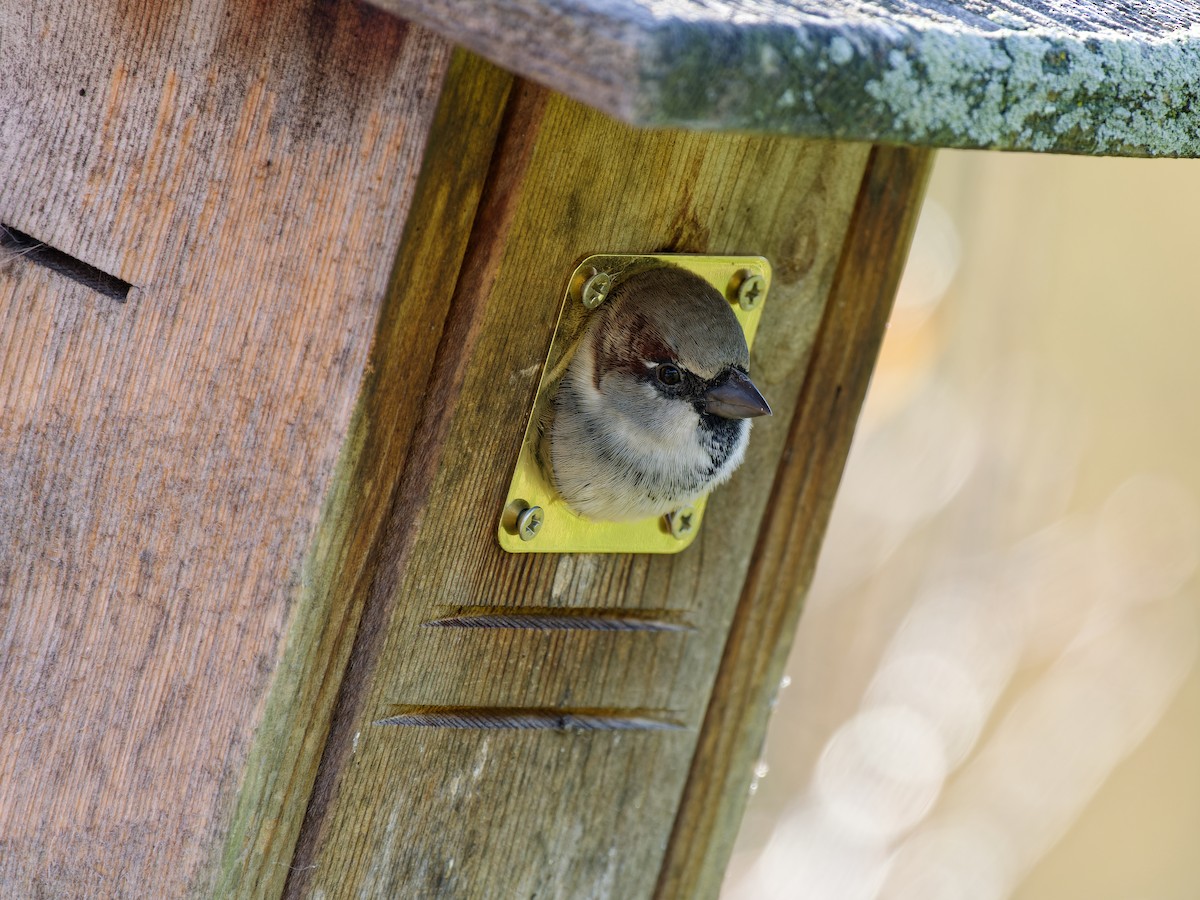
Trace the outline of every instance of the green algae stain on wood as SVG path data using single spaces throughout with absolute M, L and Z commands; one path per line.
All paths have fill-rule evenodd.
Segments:
M 1077 38 L 1008 29 L 982 34 L 944 25 L 921 28 L 841 30 L 828 26 L 797 29 L 775 25 L 744 29 L 700 28 L 693 24 L 660 32 L 657 54 L 642 70 L 644 92 L 635 117 L 647 124 L 708 129 L 727 128 L 937 146 L 1125 156 L 1200 156 L 1200 27 L 1170 41 L 1152 42 L 1114 36 Z
M 1071 4 L 1048 0 L 913 0 L 887 4 L 862 0 L 606 0 L 472 0 L 372 0 L 400 15 L 412 18 L 508 68 L 632 124 L 723 131 L 748 131 L 903 144 L 1124 156 L 1200 156 L 1200 0 L 1129 4 Z
M 889 51 L 887 68 L 863 87 L 893 118 L 893 128 L 918 140 L 943 137 L 949 146 L 975 146 L 1061 152 L 1159 156 L 1200 154 L 1200 122 L 1194 114 L 1200 89 L 1200 36 L 1152 48 L 1132 40 L 1079 40 L 1023 36 L 1021 40 L 977 38 L 969 42 L 939 31 L 922 34 L 910 53 Z

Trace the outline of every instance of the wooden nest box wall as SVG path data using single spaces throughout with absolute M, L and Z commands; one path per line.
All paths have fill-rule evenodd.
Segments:
M 970 14 L 937 3 L 897 18 L 850 3 L 645 3 L 380 0 L 378 7 L 349 2 L 0 2 L 0 705 L 0 895 L 64 897 L 714 897 L 897 284 L 936 145 L 1136 156 L 1200 153 L 1200 45 L 1181 8 L 1062 16 L 1037 0 L 998 2 Z M 712 497 L 695 542 L 679 555 L 505 553 L 495 533 L 566 284 L 576 264 L 593 253 L 765 256 L 773 276 L 750 367 L 775 416 L 756 427 L 744 467 Z

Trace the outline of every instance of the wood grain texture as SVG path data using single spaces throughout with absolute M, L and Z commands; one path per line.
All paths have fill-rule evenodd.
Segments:
M 356 750 L 368 687 L 375 673 L 394 612 L 398 581 L 404 574 L 419 528 L 431 504 L 436 516 L 439 503 L 431 493 L 449 431 L 452 412 L 461 394 L 465 369 L 480 332 L 487 293 L 493 283 L 503 242 L 495 237 L 509 233 L 547 98 L 546 93 L 521 82 L 512 91 L 457 281 L 441 295 L 449 294 L 448 313 L 437 347 L 434 367 L 415 426 L 410 453 L 401 472 L 387 527 L 372 549 L 364 608 L 349 663 L 341 684 L 334 717 L 294 858 L 309 859 L 324 834 L 324 827 L 340 776 Z M 295 895 L 305 882 L 311 866 L 294 863 L 290 868 L 285 893 Z
M 1058 2 L 1054 0 L 898 0 L 884 4 L 868 0 L 427 0 L 371 0 L 383 8 L 420 23 L 511 70 L 635 124 L 699 129 L 751 131 L 923 145 L 1132 156 L 1199 156 L 1200 147 L 1200 4 L 1194 0 L 1165 0 L 1156 3 Z
M 869 152 L 865 145 L 635 131 L 567 99 L 524 86 L 515 93 L 511 112 L 492 167 L 499 185 L 485 193 L 435 368 L 434 390 L 422 420 L 378 561 L 376 578 L 286 892 L 288 896 L 447 896 L 644 897 L 652 893 L 759 526 L 763 517 Z M 746 467 L 711 502 L 698 543 L 678 556 L 506 555 L 496 545 L 495 528 L 566 280 L 578 260 L 591 252 L 663 252 L 761 253 L 772 259 L 776 274 L 751 369 L 777 413 L 756 426 Z M 685 617 L 694 630 L 655 631 L 424 627 L 451 608 L 634 610 Z M 554 711 L 600 716 L 606 724 L 639 720 L 646 711 L 683 729 L 552 728 Z M 447 710 L 457 724 L 478 716 L 494 725 L 506 714 L 542 727 L 438 728 L 433 720 Z M 398 711 L 424 726 L 376 724 Z
M 305 596 L 303 565 L 345 441 L 450 49 L 441 39 L 361 6 L 345 3 L 101 2 L 0 5 L 0 220 L 134 286 L 122 304 L 19 256 L 0 266 L 0 702 L 0 895 L 15 897 L 179 896 L 207 890 L 299 597 Z
M 770 710 L 794 636 L 858 416 L 883 337 L 915 226 L 933 154 L 927 149 L 878 147 L 872 152 L 799 401 L 791 423 L 782 458 L 726 646 L 655 895 L 660 898 L 704 898 L 718 894 L 748 796 L 752 770 L 760 754 Z
M 236 813 L 226 838 L 221 870 L 213 895 L 220 898 L 280 896 L 325 745 L 334 707 L 374 577 L 381 529 L 397 499 L 398 480 L 410 456 L 436 353 L 451 307 L 445 294 L 458 277 L 489 170 L 513 78 L 466 51 L 456 51 L 446 74 L 358 403 L 304 568 L 296 614 L 247 766 Z

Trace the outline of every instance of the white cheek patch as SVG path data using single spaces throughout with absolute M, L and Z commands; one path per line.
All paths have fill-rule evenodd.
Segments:
M 744 455 L 749 428 L 740 428 L 734 447 L 729 445 L 728 430 L 723 444 L 702 422 L 700 414 L 692 402 L 662 395 L 652 381 L 621 371 L 606 373 L 597 389 L 591 341 L 585 337 L 563 379 L 551 432 L 550 457 L 555 485 L 575 511 L 598 519 L 627 520 L 660 514 L 685 503 L 690 503 L 730 476 Z M 649 371 L 657 365 L 642 361 Z
M 674 471 L 681 465 L 692 466 L 707 462 L 707 455 L 697 438 L 699 415 L 690 403 L 663 396 L 652 384 L 625 376 L 619 384 L 610 383 L 619 376 L 611 376 L 601 387 L 607 389 L 604 395 L 592 388 L 587 399 L 588 412 L 607 424 L 606 430 L 613 439 L 614 446 L 620 443 L 641 452 L 639 463 L 646 467 Z

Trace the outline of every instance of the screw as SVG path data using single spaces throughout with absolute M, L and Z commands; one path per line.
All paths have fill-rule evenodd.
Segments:
M 766 286 L 765 280 L 762 275 L 744 270 L 736 291 L 738 302 L 742 309 L 749 311 L 753 310 L 760 305 L 765 296 Z
M 517 533 L 521 540 L 527 542 L 533 540 L 537 535 L 544 522 L 544 513 L 541 507 L 537 506 L 525 507 L 517 516 L 516 521 Z
M 595 309 L 605 301 L 612 285 L 612 278 L 608 273 L 598 272 L 585 281 L 581 290 L 581 299 L 586 309 Z
M 692 506 L 683 506 L 665 515 L 670 534 L 678 540 L 682 540 L 696 528 L 695 520 L 696 512 Z

